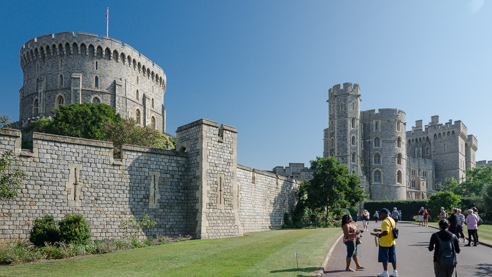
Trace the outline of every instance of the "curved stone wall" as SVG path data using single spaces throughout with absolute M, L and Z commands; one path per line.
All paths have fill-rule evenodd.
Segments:
M 164 96 L 166 88 L 166 76 L 163 70 L 157 65 L 128 45 L 117 40 L 86 33 L 65 32 L 38 37 L 31 40 L 22 46 L 20 53 L 20 64 L 24 74 L 23 85 L 19 92 L 20 100 L 19 119 L 23 122 L 37 117 L 50 116 L 52 109 L 61 105 L 88 102 L 98 102 L 107 104 L 113 107 L 124 117 L 131 117 L 137 119 L 141 125 L 155 128 L 165 132 L 165 119 Z

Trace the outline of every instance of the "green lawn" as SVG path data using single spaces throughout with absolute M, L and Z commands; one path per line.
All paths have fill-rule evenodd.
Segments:
M 264 276 L 268 275 L 277 276 L 316 276 L 318 270 L 331 246 L 341 233 L 341 228 L 328 228 L 326 229 L 279 230 L 254 233 L 249 233 L 242 237 L 210 240 L 196 240 L 160 246 L 137 249 L 71 259 L 13 266 L 0 267 L 0 274 L 4 276 L 151 276 Z M 299 270 L 297 270 L 295 255 L 298 251 Z
M 490 224 L 484 224 L 478 227 L 478 231 L 479 241 L 481 241 L 492 245 L 492 225 Z M 432 226 L 438 228 L 438 222 L 429 222 L 429 226 Z M 468 238 L 468 235 L 466 225 L 464 225 L 464 229 L 463 233 L 465 234 L 466 238 Z M 405 221 L 411 223 L 418 224 L 418 222 L 416 221 Z

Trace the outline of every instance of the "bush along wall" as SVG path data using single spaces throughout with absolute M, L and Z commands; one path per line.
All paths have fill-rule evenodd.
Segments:
M 381 201 L 365 201 L 363 205 L 364 209 L 368 210 L 371 216 L 371 221 L 376 210 L 378 212 L 383 208 L 387 208 L 391 212 L 394 207 L 402 211 L 402 220 L 407 221 L 413 221 L 413 216 L 417 215 L 417 214 L 421 207 L 425 208 L 428 200 L 393 200 L 395 201 L 387 200 Z

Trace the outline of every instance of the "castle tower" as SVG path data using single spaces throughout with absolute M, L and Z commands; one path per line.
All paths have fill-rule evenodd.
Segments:
M 324 130 L 324 157 L 333 156 L 348 166 L 351 172 L 361 175 L 360 160 L 361 159 L 362 137 L 360 123 L 360 89 L 358 84 L 344 83 L 342 89 L 340 85 L 336 85 L 329 89 L 329 98 L 327 102 L 329 103 L 329 128 Z
M 406 136 L 405 130 L 406 122 L 406 115 L 404 111 L 395 109 L 379 109 L 378 112 L 371 110 L 361 112 L 361 120 L 364 127 L 364 155 L 363 153 L 364 172 L 368 179 L 370 196 L 370 200 L 406 200 L 406 194 L 407 173 Z
M 89 102 L 102 103 L 112 106 L 124 118 L 131 117 L 137 120 L 141 126 L 146 126 L 166 132 L 164 97 L 166 86 L 166 75 L 161 68 L 130 46 L 112 38 L 85 33 L 64 32 L 42 36 L 32 39 L 23 45 L 20 51 L 20 64 L 24 75 L 22 87 L 19 91 L 19 122 L 26 124 L 31 120 L 52 115 L 51 110 L 62 105 Z

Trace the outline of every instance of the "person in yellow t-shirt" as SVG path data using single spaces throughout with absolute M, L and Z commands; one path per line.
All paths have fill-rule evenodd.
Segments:
M 382 232 L 376 235 L 380 238 L 379 247 L 378 262 L 382 262 L 384 271 L 377 276 L 380 277 L 389 277 L 388 270 L 387 272 L 388 262 L 392 263 L 393 270 L 393 274 L 390 276 L 397 277 L 397 268 L 396 251 L 395 247 L 396 243 L 392 231 L 395 226 L 395 221 L 389 216 L 389 209 L 383 208 L 379 213 L 379 217 L 382 221 L 381 229 L 374 229 L 375 232 Z

